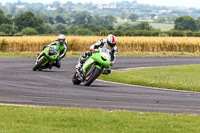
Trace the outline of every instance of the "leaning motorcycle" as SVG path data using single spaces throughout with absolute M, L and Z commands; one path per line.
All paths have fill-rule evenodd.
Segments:
M 57 50 L 57 46 L 50 46 L 46 47 L 43 51 L 42 56 L 38 59 L 37 59 L 34 68 L 33 66 L 33 71 L 40 70 L 44 69 L 51 68 L 53 64 L 57 59 L 59 57 L 59 53 L 55 50 Z
M 86 86 L 92 85 L 90 84 L 99 76 L 103 73 L 105 69 L 110 67 L 111 64 L 109 50 L 104 48 L 99 48 L 97 53 L 93 51 L 92 55 L 87 59 L 80 70 L 76 70 L 76 71 L 72 79 L 73 84 L 78 85 L 82 82 Z

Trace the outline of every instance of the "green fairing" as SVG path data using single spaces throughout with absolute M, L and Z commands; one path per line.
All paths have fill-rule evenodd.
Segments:
M 48 61 L 47 57 L 44 56 L 42 57 L 38 60 L 38 62 L 44 58 L 46 59 L 46 62 L 42 64 L 42 67 L 46 65 L 48 62 Z
M 41 57 L 37 62 L 38 62 L 44 58 L 46 59 L 46 62 L 42 64 L 42 67 L 44 67 L 50 60 L 51 62 L 56 60 L 58 58 L 59 54 L 49 56 L 50 46 L 48 48 L 47 46 L 44 50 L 44 56 Z
M 86 71 L 90 65 L 94 62 L 97 62 L 103 66 L 104 67 L 100 68 L 102 67 L 97 64 L 95 64 L 98 69 L 99 67 L 100 71 L 102 68 L 106 68 L 110 67 L 110 60 L 108 59 L 105 61 L 102 59 L 101 54 L 101 48 L 97 49 L 100 51 L 99 53 L 93 53 L 92 56 L 87 59 L 83 66 L 83 71 L 86 72 Z
M 56 45 L 58 49 L 56 50 L 59 54 L 60 53 L 65 49 L 64 45 L 59 44 L 61 43 L 56 43 Z M 50 46 L 52 46 L 51 44 Z M 66 51 L 65 50 L 65 52 L 66 52 Z
M 46 56 L 47 57 L 51 60 L 54 61 L 58 58 L 59 54 L 49 56 L 48 54 L 49 54 L 50 47 L 46 47 L 48 48 L 45 48 L 44 52 L 45 51 L 44 53 Z

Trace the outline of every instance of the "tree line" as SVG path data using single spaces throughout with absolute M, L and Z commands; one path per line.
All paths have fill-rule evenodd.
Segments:
M 13 18 L 8 18 L 1 9 L 0 11 L 0 34 L 8 34 L 12 35 L 16 34 L 16 35 L 20 34 L 25 35 L 51 34 L 57 34 L 61 33 L 71 35 L 105 35 L 109 33 L 112 33 L 118 36 L 161 36 L 165 35 L 172 36 L 199 36 L 200 24 L 200 18 L 196 19 L 190 16 L 183 16 L 179 17 L 174 21 L 175 25 L 173 30 L 171 31 L 162 32 L 160 29 L 156 29 L 151 26 L 148 22 L 141 22 L 136 24 L 128 23 L 117 24 L 117 18 L 112 15 L 101 16 L 97 15 L 93 15 L 93 16 L 89 14 L 85 11 L 74 14 L 73 18 L 73 22 L 64 20 L 61 15 L 56 17 L 56 24 L 46 23 L 44 22 L 44 18 L 36 17 L 33 12 L 27 11 L 28 12 L 23 12 L 17 15 Z M 134 22 L 137 17 L 136 15 L 130 15 L 130 19 Z

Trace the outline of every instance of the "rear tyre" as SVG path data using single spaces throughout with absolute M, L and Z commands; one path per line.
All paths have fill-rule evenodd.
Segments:
M 72 81 L 74 85 L 79 85 L 81 82 L 78 78 L 77 72 L 75 72 L 74 77 L 73 75 Z
M 34 66 L 33 71 L 35 71 L 40 68 L 43 63 L 45 63 L 46 59 L 44 58 L 42 59 Z
M 101 70 L 96 67 L 95 68 L 92 74 L 91 75 L 84 83 L 85 86 L 89 86 L 101 73 Z

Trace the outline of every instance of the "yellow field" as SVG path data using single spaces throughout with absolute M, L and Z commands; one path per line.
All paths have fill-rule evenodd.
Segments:
M 153 53 L 166 52 L 180 52 L 195 53 L 199 53 L 200 49 L 200 38 L 194 37 L 117 37 L 117 46 L 120 54 L 121 53 L 144 53 L 149 52 Z M 0 37 L 0 52 L 37 52 L 42 50 L 43 46 L 48 44 L 52 42 L 57 39 L 57 36 L 33 36 L 29 37 L 23 36 L 25 37 Z M 69 51 L 73 51 L 82 52 L 89 50 L 90 45 L 94 44 L 97 41 L 102 38 L 106 38 L 107 37 L 93 36 L 67 36 L 66 39 L 68 43 L 69 49 Z

